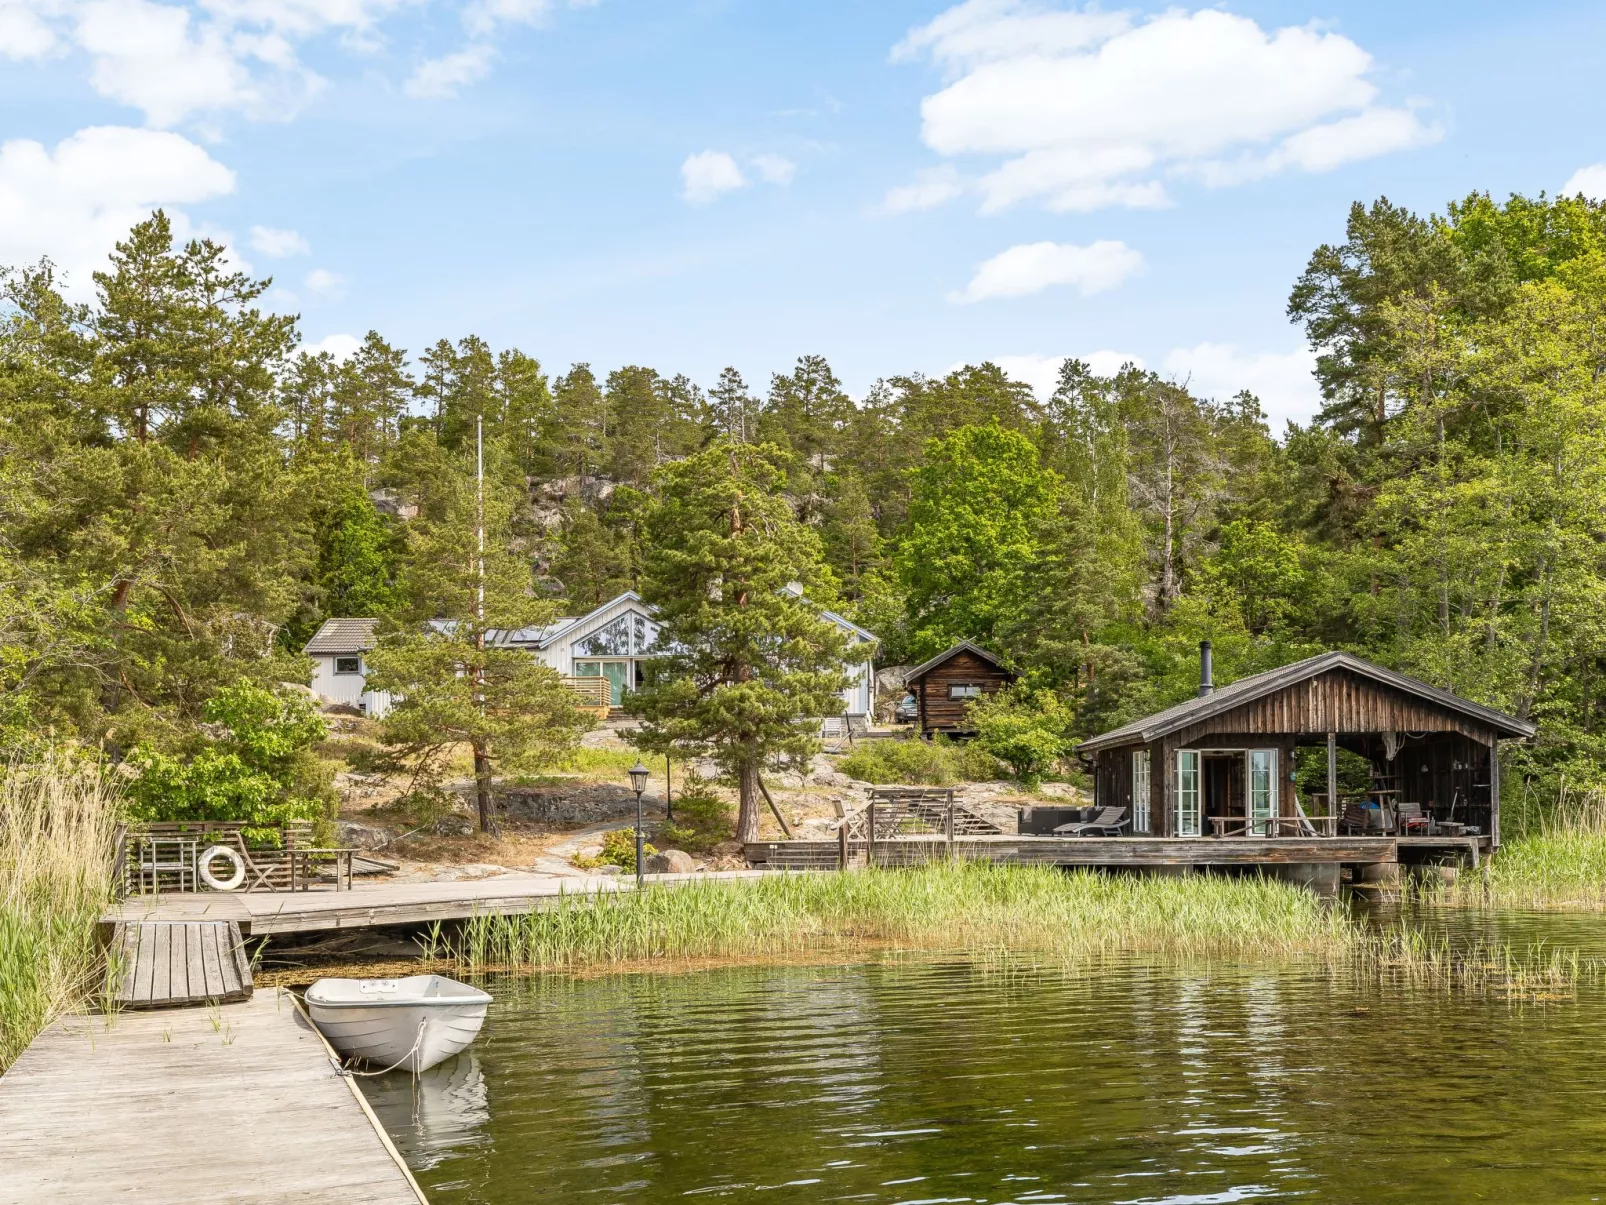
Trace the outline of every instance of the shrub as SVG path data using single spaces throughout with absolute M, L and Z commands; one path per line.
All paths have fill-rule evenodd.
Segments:
M 976 727 L 975 743 L 1009 766 L 1015 778 L 1028 788 L 1033 786 L 1071 751 L 1072 743 L 1067 734 L 1074 720 L 1072 710 L 1052 691 L 1015 686 L 972 704 L 967 712 Z
M 128 762 L 139 772 L 127 790 L 132 818 L 148 821 L 203 820 L 248 821 L 259 840 L 286 821 L 328 819 L 334 800 L 326 772 L 311 751 L 328 731 L 311 700 L 290 692 L 277 692 L 249 682 L 239 682 L 220 690 L 205 707 L 205 718 L 222 731 L 220 737 L 202 736 L 185 756 L 173 756 L 144 746 L 135 749 Z
M 735 817 L 730 805 L 699 785 L 688 784 L 687 793 L 674 802 L 675 821 L 659 827 L 656 834 L 657 841 L 665 848 L 676 848 L 695 853 L 706 853 L 722 842 L 733 839 L 735 831 Z
M 958 781 L 986 781 L 998 777 L 999 766 L 989 751 L 972 744 L 954 744 L 939 736 L 929 742 L 917 738 L 865 742 L 838 762 L 838 769 L 853 778 L 874 783 L 945 786 Z
M 616 865 L 631 873 L 636 870 L 635 849 L 635 828 L 609 830 L 603 836 L 603 842 L 600 854 L 593 858 L 578 857 L 573 859 L 574 864 L 582 868 L 592 868 L 603 865 Z M 650 843 L 643 843 L 644 856 L 650 856 L 659 851 Z

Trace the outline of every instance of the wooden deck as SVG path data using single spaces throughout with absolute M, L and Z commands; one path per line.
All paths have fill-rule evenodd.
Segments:
M 102 1205 L 113 1201 L 160 1202 L 164 1205 L 280 1205 L 288 1201 L 356 1205 L 418 1205 L 425 1199 L 351 1080 L 336 1073 L 325 1045 L 287 995 L 265 990 L 246 1003 L 207 1009 L 70 1018 L 42 1033 L 0 1080 L 0 1132 L 6 1139 L 0 1170 L 0 1198 L 9 1205 Z
M 557 906 L 563 896 L 607 894 L 634 889 L 634 877 L 528 875 L 481 880 L 434 883 L 357 884 L 349 891 L 281 893 L 167 893 L 160 896 L 129 897 L 102 918 L 109 924 L 149 921 L 186 922 L 204 920 L 234 921 L 248 936 L 416 924 L 467 918 L 475 915 L 516 914 Z M 737 871 L 683 875 L 653 875 L 647 880 L 654 887 L 699 880 L 744 878 L 768 872 Z
M 117 924 L 114 929 L 108 971 L 109 996 L 122 1008 L 162 1007 L 235 1002 L 249 998 L 254 986 L 239 924 L 231 919 L 183 922 L 151 921 Z
M 957 858 L 1039 865 L 1107 867 L 1235 866 L 1309 864 L 1373 864 L 1399 860 L 1398 840 L 1390 837 L 1286 838 L 1170 838 L 1130 837 L 1108 838 L 1036 836 L 981 836 L 955 838 L 952 853 Z M 837 841 L 752 842 L 745 848 L 748 860 L 777 866 L 827 868 L 840 863 L 840 847 Z M 880 866 L 910 865 L 948 856 L 948 843 L 941 837 L 876 840 L 873 861 Z M 868 843 L 855 841 L 851 851 L 861 855 L 869 853 Z

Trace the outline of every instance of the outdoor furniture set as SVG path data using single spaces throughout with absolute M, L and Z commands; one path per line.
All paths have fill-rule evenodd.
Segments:
M 354 848 L 313 846 L 311 824 L 294 821 L 269 830 L 235 821 L 148 822 L 129 827 L 121 839 L 119 853 L 124 891 L 129 894 L 159 894 L 164 891 L 303 891 L 322 886 L 350 890 Z

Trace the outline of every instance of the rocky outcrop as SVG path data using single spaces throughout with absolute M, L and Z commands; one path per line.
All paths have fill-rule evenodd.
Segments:
M 690 873 L 699 869 L 696 861 L 688 854 L 680 850 L 668 849 L 653 854 L 645 858 L 643 870 L 647 874 Z

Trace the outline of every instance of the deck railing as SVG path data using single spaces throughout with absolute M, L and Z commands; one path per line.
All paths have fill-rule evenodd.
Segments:
M 579 706 L 604 710 L 611 709 L 612 703 L 611 684 L 607 678 L 598 676 L 567 676 L 562 679 L 564 685 L 577 695 Z

